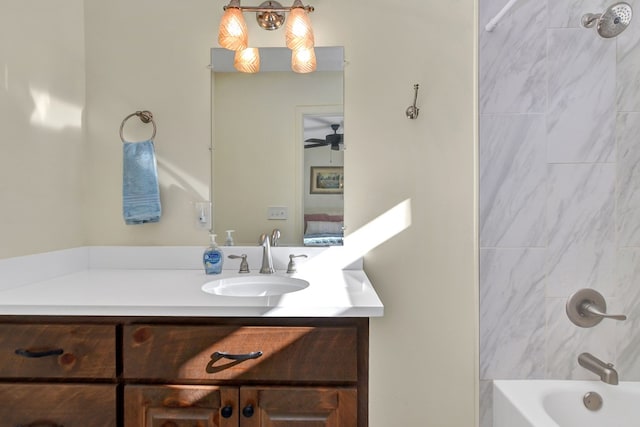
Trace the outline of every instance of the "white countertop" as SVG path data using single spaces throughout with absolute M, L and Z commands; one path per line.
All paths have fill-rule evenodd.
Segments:
M 159 248 L 152 248 L 152 256 L 144 262 L 145 254 L 140 257 L 142 268 L 134 268 L 136 255 L 132 257 L 131 248 L 91 248 L 88 255 L 77 251 L 85 249 L 73 249 L 67 254 L 54 253 L 4 260 L 0 265 L 0 315 L 142 316 L 239 317 L 375 317 L 383 315 L 383 305 L 363 270 L 356 265 L 348 269 L 332 268 L 301 262 L 297 273 L 293 276 L 307 280 L 310 284 L 307 288 L 280 296 L 244 297 L 219 296 L 203 292 L 200 288 L 207 282 L 221 278 L 238 276 L 236 263 L 225 261 L 225 269 L 221 275 L 206 275 L 202 269 L 188 263 L 174 266 L 180 268 L 160 268 L 149 259 L 158 259 Z M 32 272 L 20 272 L 20 266 L 58 270 L 49 277 L 35 277 Z M 274 263 L 281 268 L 291 249 L 274 247 Z M 183 254 L 173 256 L 178 248 L 171 248 L 174 254 L 163 252 L 162 265 L 166 267 L 166 259 L 192 259 Z M 255 267 L 257 255 L 251 252 L 249 259 L 253 274 L 258 275 Z M 253 248 L 234 248 L 230 251 L 253 252 Z M 68 259 L 69 255 L 83 260 L 77 265 Z M 198 254 L 203 248 L 188 248 L 190 253 Z M 282 269 L 275 274 L 286 275 Z M 105 262 L 105 254 L 109 254 L 109 260 Z M 307 253 L 317 251 L 304 249 Z

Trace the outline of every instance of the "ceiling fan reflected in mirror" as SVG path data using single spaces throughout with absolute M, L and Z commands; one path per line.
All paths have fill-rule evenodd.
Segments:
M 345 149 L 344 142 L 344 134 L 337 133 L 339 128 L 340 128 L 340 124 L 330 124 L 332 131 L 333 129 L 333 134 L 327 134 L 324 139 L 316 138 L 311 138 L 304 140 L 305 144 L 304 148 L 306 149 L 326 146 L 330 146 L 331 150 L 340 151 Z

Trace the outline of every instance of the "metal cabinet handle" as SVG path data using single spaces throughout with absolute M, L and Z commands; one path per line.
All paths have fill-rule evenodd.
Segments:
M 260 351 L 243 354 L 232 354 L 224 352 L 219 352 L 217 351 L 213 353 L 212 358 L 219 359 L 224 358 L 236 361 L 243 361 L 252 359 L 256 359 L 262 356 L 264 354 Z
M 32 351 L 25 349 L 16 349 L 14 354 L 21 356 L 29 358 L 39 358 L 60 355 L 64 353 L 64 350 L 59 348 L 59 349 L 46 350 L 42 351 Z
M 64 427 L 63 425 L 59 424 L 49 421 L 37 421 L 27 424 L 20 424 L 15 427 Z
M 233 414 L 233 410 L 232 406 L 228 405 L 221 408 L 221 416 L 224 418 L 230 418 Z
M 254 414 L 254 409 L 253 405 L 249 404 L 241 410 L 244 417 L 249 418 L 253 416 Z
M 243 362 L 247 360 L 256 359 L 262 356 L 264 354 L 260 351 L 252 352 L 244 354 L 234 354 L 223 352 L 216 351 L 211 355 L 211 359 L 206 366 L 205 371 L 210 374 L 219 372 Z M 213 365 L 221 359 L 227 359 L 232 361 L 221 365 L 215 366 Z

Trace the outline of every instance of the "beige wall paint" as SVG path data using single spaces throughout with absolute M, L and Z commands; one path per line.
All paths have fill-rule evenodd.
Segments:
M 334 23 L 344 30 L 345 50 L 348 62 L 345 78 L 345 125 L 352 141 L 344 155 L 350 183 L 345 194 L 347 229 L 351 232 L 406 199 L 411 199 L 412 226 L 366 255 L 365 268 L 385 305 L 385 317 L 371 320 L 371 426 L 475 426 L 477 406 L 477 288 L 475 206 L 475 74 L 474 70 L 475 32 L 475 2 L 471 0 L 443 2 L 408 0 L 394 8 L 385 2 L 343 1 Z M 412 100 L 414 82 L 421 85 L 419 100 L 420 114 L 418 120 L 408 120 L 403 113 Z M 390 23 L 399 25 L 395 31 L 365 30 L 364 24 Z M 455 15 L 456 25 L 450 25 Z
M 347 230 L 353 232 L 405 199 L 411 199 L 411 227 L 366 254 L 365 268 L 385 304 L 385 317 L 371 320 L 370 426 L 474 426 L 477 418 L 477 285 L 475 209 L 475 0 L 432 2 L 407 0 L 398 5 L 378 0 L 316 1 L 313 17 L 317 45 L 343 45 L 348 63 L 345 72 L 345 127 L 351 141 L 344 157 L 350 180 L 345 194 Z M 7 251 L 16 254 L 77 245 L 84 240 L 79 227 L 69 225 L 80 218 L 78 180 L 87 181 L 87 242 L 93 244 L 205 244 L 205 234 L 192 228 L 192 201 L 206 196 L 209 184 L 210 102 L 210 71 L 206 68 L 209 48 L 216 45 L 216 27 L 224 1 L 115 0 L 111 1 L 86 0 L 86 140 L 90 143 L 86 174 L 82 175 L 82 148 L 61 152 L 62 142 L 42 156 L 65 161 L 56 168 L 70 175 L 56 182 L 48 172 L 56 162 L 48 162 L 30 175 L 13 166 L 10 182 L 45 180 L 54 203 L 64 205 L 54 218 L 47 214 L 46 226 L 33 230 L 28 219 L 16 213 L 2 221 L 3 229 L 21 229 L 9 239 L 33 249 Z M 159 124 L 157 142 L 165 213 L 162 223 L 137 228 L 124 226 L 121 217 L 121 150 L 117 130 L 124 115 L 141 108 L 153 111 Z M 36 185 L 19 190 L 2 179 L 3 199 L 14 209 L 41 195 Z M 253 44 L 265 46 L 282 45 L 282 34 L 267 33 L 250 24 Z M 403 113 L 413 98 L 413 83 L 421 83 L 419 120 L 407 120 Z M 24 135 L 36 131 L 25 123 L 13 134 L 42 150 Z M 42 139 L 68 142 L 74 138 L 49 132 Z M 67 70 L 75 82 L 82 77 L 82 66 Z M 49 76 L 56 83 L 67 80 L 60 74 Z M 14 149 L 3 140 L 3 154 Z M 30 150 L 17 153 L 25 163 Z M 48 77 L 46 66 L 38 71 Z M 133 127 L 130 132 L 145 132 Z
M 85 94 L 83 4 L 82 0 L 27 2 L 19 0 L 3 0 L 0 16 L 0 195 L 2 202 L 0 212 L 0 258 L 84 245 L 82 189 L 86 145 L 82 125 Z
M 133 1 L 127 0 L 85 0 L 87 60 L 87 135 L 90 142 L 89 161 L 88 217 L 91 223 L 88 230 L 88 244 L 119 245 L 208 244 L 208 232 L 195 227 L 195 202 L 209 199 L 211 134 L 209 49 L 215 42 L 215 11 L 219 8 L 215 1 L 193 0 L 185 2 L 146 0 Z M 121 122 L 126 115 L 141 109 L 151 110 L 158 126 L 155 142 L 159 173 L 163 214 L 160 223 L 132 226 L 125 225 L 122 216 L 122 146 L 118 133 Z M 127 139 L 138 140 L 149 138 L 151 130 L 135 118 L 127 122 L 125 133 Z

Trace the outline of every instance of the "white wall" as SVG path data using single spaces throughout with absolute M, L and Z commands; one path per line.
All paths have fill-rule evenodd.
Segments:
M 83 115 L 85 94 L 83 4 L 82 0 L 70 0 L 51 2 L 26 2 L 18 0 L 3 0 L 0 16 L 0 196 L 2 200 L 0 215 L 0 258 L 84 245 L 82 191 L 86 140 L 83 136 Z
M 337 2 L 318 0 L 313 18 L 317 45 L 343 45 L 348 63 L 345 72 L 345 126 L 350 142 L 344 158 L 349 182 L 345 197 L 346 228 L 351 233 L 408 198 L 411 202 L 411 226 L 367 254 L 364 265 L 386 306 L 386 316 L 371 320 L 370 426 L 473 426 L 476 418 L 477 348 L 476 244 L 475 240 L 475 1 L 425 2 L 421 0 L 407 0 L 399 5 L 378 0 L 352 0 Z M 192 229 L 190 202 L 206 196 L 209 181 L 210 94 L 209 48 L 216 45 L 217 24 L 222 12 L 223 1 L 114 0 L 110 1 L 86 0 L 87 141 L 91 142 L 85 178 L 87 182 L 88 244 L 205 244 L 204 234 Z M 117 131 L 123 116 L 142 108 L 152 110 L 159 124 L 157 141 L 165 216 L 160 224 L 126 227 L 121 220 L 121 149 Z M 253 44 L 283 45 L 283 33 L 268 34 L 250 23 Z M 412 121 L 405 118 L 405 109 L 413 101 L 413 83 L 421 83 L 419 119 Z M 3 179 L 3 200 L 26 200 Z M 51 186 L 56 200 L 64 199 L 71 178 Z M 60 219 L 45 230 L 56 233 L 66 224 Z M 30 242 L 39 242 L 43 233 L 22 233 Z M 77 161 L 63 167 L 71 174 L 81 170 Z M 27 222 L 21 219 L 18 224 L 27 232 Z M 33 243 L 31 252 L 41 251 Z M 35 175 L 46 180 L 50 174 Z M 70 240 L 59 247 L 76 244 Z

